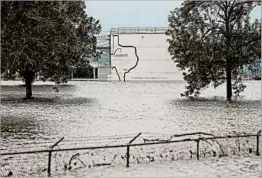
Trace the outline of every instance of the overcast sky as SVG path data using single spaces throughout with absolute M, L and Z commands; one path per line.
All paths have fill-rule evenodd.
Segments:
M 125 27 L 167 27 L 168 23 L 167 18 L 170 13 L 170 11 L 177 7 L 181 5 L 182 1 L 132 1 L 108 1 L 110 0 L 104 1 L 93 0 L 91 1 L 86 1 L 87 10 L 87 14 L 94 17 L 94 18 L 99 19 L 102 26 L 102 30 L 105 31 L 110 30 L 110 28 Z M 256 18 L 261 19 L 261 7 L 257 7 L 251 15 L 252 19 Z

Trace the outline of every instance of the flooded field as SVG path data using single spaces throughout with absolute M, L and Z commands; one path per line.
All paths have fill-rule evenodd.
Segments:
M 43 143 L 42 146 L 46 147 L 51 145 L 62 137 L 76 141 L 82 138 L 97 136 L 104 136 L 136 134 L 140 132 L 150 134 L 175 134 L 191 132 L 208 132 L 218 135 L 223 133 L 238 132 L 256 133 L 261 127 L 261 81 L 246 81 L 247 87 L 244 93 L 231 104 L 226 104 L 225 99 L 225 86 L 223 85 L 215 90 L 211 88 L 204 90 L 200 100 L 193 101 L 180 97 L 180 93 L 184 91 L 185 82 L 181 81 L 142 81 L 112 82 L 78 81 L 72 81 L 67 84 L 59 86 L 59 91 L 57 94 L 53 89 L 53 83 L 46 83 L 36 82 L 33 88 L 33 94 L 36 100 L 26 102 L 22 100 L 25 94 L 25 88 L 21 86 L 22 82 L 17 82 L 1 81 L 1 151 L 13 151 L 28 147 L 38 149 L 40 144 L 34 143 Z M 138 176 L 139 169 L 131 168 L 136 172 L 129 171 L 123 168 L 123 176 Z M 259 164 L 256 158 L 246 158 L 250 164 Z M 234 166 L 233 165 L 232 170 L 238 169 L 237 165 L 242 165 L 241 161 Z M 258 175 L 260 170 L 256 167 L 254 175 Z M 103 176 L 115 176 L 105 172 Z M 188 164 L 189 167 L 195 165 L 195 163 Z M 218 170 L 217 165 L 211 168 Z M 208 160 L 200 164 L 208 164 Z M 185 176 L 195 176 L 188 174 L 182 174 Z M 79 174 L 84 174 L 80 170 Z M 222 175 L 218 173 L 216 176 Z

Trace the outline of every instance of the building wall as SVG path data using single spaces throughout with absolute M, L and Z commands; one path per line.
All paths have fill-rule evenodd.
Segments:
M 250 65 L 244 65 L 241 72 L 243 73 L 241 74 L 243 78 L 247 79 L 251 79 L 255 77 L 261 76 L 261 62 L 257 62 L 257 63 Z
M 110 66 L 110 56 L 108 52 L 103 52 L 97 62 L 101 65 L 106 66 Z
M 111 66 L 116 68 L 122 81 L 123 79 L 124 73 L 129 69 L 136 65 L 137 59 L 135 53 L 135 49 L 131 47 L 122 47 L 118 45 L 118 37 L 119 39 L 119 44 L 125 46 L 135 46 L 137 50 L 137 54 L 139 58 L 137 66 L 126 75 L 126 80 L 182 80 L 182 72 L 178 70 L 175 63 L 171 59 L 171 57 L 168 51 L 168 47 L 169 45 L 167 41 L 168 37 L 164 34 L 115 34 L 111 36 L 111 52 L 115 54 L 111 56 Z M 112 69 L 111 76 L 111 80 L 118 80 L 118 76 L 115 69 Z
M 107 80 L 108 76 L 109 74 L 110 76 L 111 71 L 111 67 L 103 66 L 99 66 L 98 69 L 98 79 L 103 79 Z

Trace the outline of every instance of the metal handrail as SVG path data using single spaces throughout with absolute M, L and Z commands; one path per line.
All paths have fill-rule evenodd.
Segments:
M 171 28 L 168 27 L 120 27 L 116 28 L 111 28 L 111 34 L 165 34 L 165 32 L 169 29 Z

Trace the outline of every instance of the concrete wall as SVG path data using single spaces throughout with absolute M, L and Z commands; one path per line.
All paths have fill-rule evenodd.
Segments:
M 103 79 L 107 80 L 108 76 L 109 74 L 110 76 L 111 71 L 111 67 L 103 66 L 99 66 L 98 69 L 98 79 Z
M 137 47 L 137 54 L 139 58 L 139 61 L 136 68 L 130 71 L 126 76 L 126 80 L 182 80 L 182 72 L 178 70 L 175 63 L 171 59 L 171 57 L 168 51 L 168 47 L 169 45 L 167 41 L 168 37 L 164 34 L 120 34 L 116 37 L 117 33 L 111 36 L 111 52 L 116 54 L 111 56 L 111 63 L 112 67 L 116 66 L 122 81 L 125 70 L 126 71 L 135 65 L 137 60 L 134 48 L 128 47 L 122 47 L 118 45 L 118 36 L 119 38 L 119 45 L 129 45 Z M 113 80 L 119 80 L 115 69 L 112 69 L 111 78 Z

